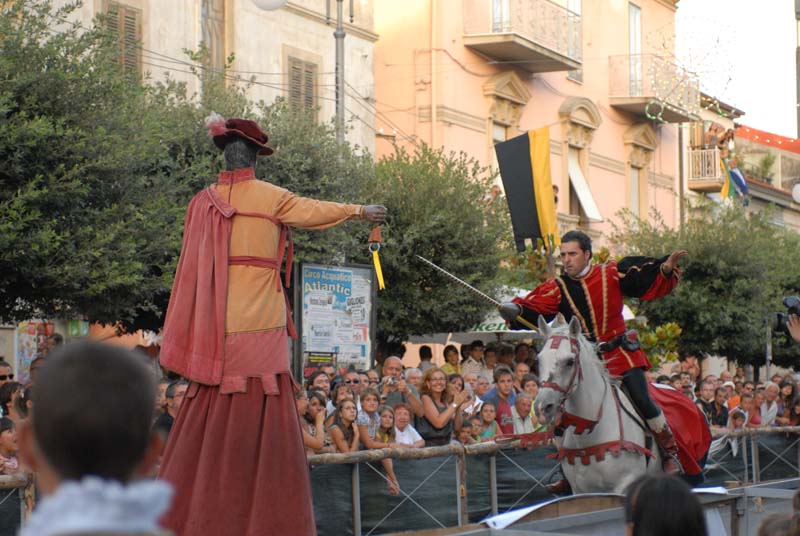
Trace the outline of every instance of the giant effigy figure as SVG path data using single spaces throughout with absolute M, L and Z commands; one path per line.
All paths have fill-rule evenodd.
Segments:
M 273 154 L 266 135 L 253 120 L 224 119 L 215 114 L 205 121 L 215 144 L 224 151 L 226 170 L 220 173 L 217 181 L 194 196 L 187 209 L 182 249 L 164 325 L 161 364 L 191 381 L 167 444 L 159 476 L 176 487 L 175 502 L 163 523 L 178 534 L 250 535 L 261 534 L 311 535 L 316 534 L 308 469 L 294 397 L 294 384 L 290 371 L 288 336 L 295 335 L 281 278 L 281 265 L 286 251 L 286 287 L 289 283 L 293 250 L 289 228 L 322 229 L 356 218 L 380 223 L 387 213 L 383 206 L 334 203 L 305 198 L 255 177 L 256 156 Z

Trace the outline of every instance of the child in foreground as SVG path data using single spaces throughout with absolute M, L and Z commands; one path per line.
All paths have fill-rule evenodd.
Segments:
M 116 535 L 164 535 L 157 520 L 170 506 L 172 488 L 163 481 L 137 481 L 138 476 L 148 473 L 157 462 L 162 445 L 159 436 L 150 433 L 156 389 L 153 375 L 135 353 L 118 347 L 86 342 L 65 345 L 52 352 L 39 372 L 33 400 L 36 410 L 19 427 L 19 452 L 23 462 L 37 473 L 37 482 L 44 497 L 20 532 L 20 536 L 44 536 L 70 534 L 112 533 Z

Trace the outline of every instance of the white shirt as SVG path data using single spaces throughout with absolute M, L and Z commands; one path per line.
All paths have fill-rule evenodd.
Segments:
M 529 414 L 521 418 L 517 411 L 515 406 L 512 406 L 511 410 L 514 429 L 514 433 L 517 434 L 531 433 L 534 432 L 534 428 L 530 414 Z
M 474 373 L 478 376 L 485 376 L 486 372 L 485 366 L 482 360 L 478 361 L 475 360 L 470 356 L 461 364 L 462 376 L 470 373 Z
M 773 425 L 777 416 L 778 405 L 776 401 L 773 401 L 770 408 L 769 402 L 765 401 L 761 406 L 761 415 L 762 425 Z
M 406 445 L 413 445 L 422 438 L 412 425 L 408 424 L 402 432 L 399 428 L 395 427 L 395 442 Z

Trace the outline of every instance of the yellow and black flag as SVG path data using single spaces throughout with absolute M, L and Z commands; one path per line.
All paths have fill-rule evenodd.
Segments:
M 543 127 L 495 145 L 500 173 L 510 211 L 516 248 L 520 253 L 526 249 L 525 239 L 531 238 L 535 248 L 537 238 L 542 238 L 546 246 L 559 244 L 556 209 L 550 167 L 550 150 L 549 127 Z

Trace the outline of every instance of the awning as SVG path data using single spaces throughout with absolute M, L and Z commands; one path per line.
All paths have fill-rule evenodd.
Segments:
M 593 197 L 580 165 L 578 150 L 570 147 L 568 154 L 568 172 L 571 184 L 576 193 L 582 208 L 587 217 L 591 220 L 602 221 L 602 216 Z

